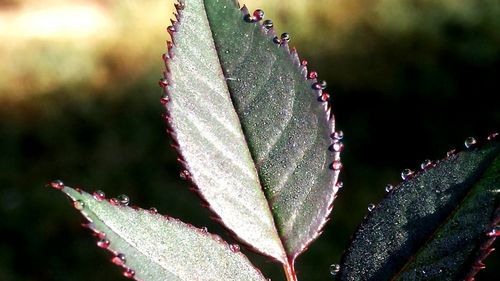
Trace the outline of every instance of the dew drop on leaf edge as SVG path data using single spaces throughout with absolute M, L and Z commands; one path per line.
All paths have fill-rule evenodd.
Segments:
M 310 80 L 311 79 L 316 79 L 318 77 L 318 73 L 315 71 L 311 71 L 308 76 Z
M 269 29 L 273 28 L 273 22 L 270 20 L 266 20 L 263 22 L 263 26 L 267 29 Z
M 97 246 L 104 249 L 108 248 L 110 244 L 110 241 L 107 239 L 104 238 L 97 241 Z
M 342 152 L 344 150 L 344 146 L 343 142 L 337 141 L 335 141 L 332 145 L 332 150 L 336 152 Z
M 50 181 L 49 186 L 57 190 L 62 190 L 64 187 L 64 183 L 60 180 L 55 180 L 51 182 Z
M 135 271 L 132 269 L 129 268 L 127 269 L 123 272 L 123 276 L 124 276 L 128 278 L 134 278 L 135 274 Z
M 414 174 L 414 172 L 410 169 L 404 169 L 401 173 L 401 177 L 403 180 L 407 180 L 413 176 Z
M 489 141 L 496 139 L 498 137 L 499 133 L 496 132 L 491 134 L 487 137 L 488 142 Z
M 332 170 L 341 170 L 343 167 L 342 162 L 341 164 L 340 160 L 335 160 L 331 165 Z
M 433 164 L 431 160 L 427 159 L 425 160 L 421 163 L 420 167 L 422 170 L 426 170 L 426 169 L 431 167 Z
M 376 204 L 370 203 L 367 208 L 368 211 L 371 212 L 375 209 L 376 206 L 374 205 Z
M 327 86 L 327 85 L 326 81 L 322 81 L 320 82 L 316 82 L 311 85 L 312 89 L 317 90 L 325 90 Z
M 395 187 L 391 184 L 387 184 L 385 188 L 385 190 L 387 193 L 391 192 L 394 188 Z
M 160 103 L 164 105 L 168 103 L 169 102 L 169 98 L 167 94 L 162 94 L 162 96 L 160 98 Z
M 130 202 L 130 200 L 128 196 L 124 194 L 122 194 L 118 196 L 117 196 L 116 200 L 117 199 L 119 204 L 124 206 L 128 206 L 128 205 Z
M 280 37 L 281 38 L 281 42 L 289 42 L 291 38 L 292 37 L 288 34 L 290 33 L 282 33 Z
M 121 266 L 125 264 L 126 262 L 126 258 L 124 254 L 120 253 L 118 254 L 114 257 L 113 257 L 111 261 L 116 265 Z
M 344 185 L 342 181 L 338 180 L 340 181 L 337 181 L 336 186 L 338 189 L 342 189 Z
M 332 276 L 336 276 L 339 273 L 340 269 L 340 265 L 338 264 L 333 264 L 331 265 L 330 266 L 330 273 Z
M 259 21 L 263 19 L 265 15 L 264 11 L 260 9 L 258 9 L 253 12 L 253 17 L 255 21 Z
M 240 252 L 240 246 L 236 244 L 231 244 L 229 247 L 232 252 L 235 253 Z
M 337 140 L 342 140 L 344 136 L 344 135 L 343 131 L 337 131 L 333 133 L 331 137 L 332 139 Z
M 477 143 L 476 139 L 472 137 L 469 137 L 465 139 L 464 144 L 467 149 L 473 148 Z
M 187 170 L 182 170 L 180 173 L 180 177 L 185 180 L 189 180 L 191 176 L 190 172 Z
M 84 209 L 85 205 L 86 204 L 82 201 L 80 200 L 77 200 L 73 201 L 73 207 L 77 210 L 82 211 Z
M 105 198 L 105 194 L 102 190 L 98 190 L 94 192 L 93 191 L 93 196 L 95 200 L 100 201 L 104 200 Z

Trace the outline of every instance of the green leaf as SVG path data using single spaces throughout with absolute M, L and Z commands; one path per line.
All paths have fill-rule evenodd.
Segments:
M 168 120 L 175 142 L 191 179 L 211 208 L 238 237 L 255 249 L 284 263 L 292 262 L 320 232 L 329 215 L 337 188 L 336 183 L 340 168 L 339 153 L 331 148 L 334 123 L 329 111 L 326 93 L 313 87 L 321 87 L 313 75 L 308 80 L 306 66 L 301 64 L 295 51 L 290 52 L 286 40 L 276 39 L 280 44 L 273 43 L 274 32 L 248 16 L 245 21 L 246 7 L 240 11 L 234 0 L 191 0 L 186 2 L 173 29 L 174 46 L 170 49 L 165 78 Z M 335 138 L 337 150 L 341 150 L 342 144 Z M 336 160 L 335 171 L 330 167 Z
M 233 280 L 237 281 L 246 280 L 266 280 L 258 270 L 240 253 L 235 245 L 230 246 L 217 236 L 209 234 L 204 230 L 198 229 L 172 218 L 163 216 L 154 212 L 139 209 L 135 209 L 119 204 L 112 204 L 101 197 L 91 195 L 83 191 L 61 186 L 63 192 L 73 200 L 73 204 L 89 222 L 89 226 L 101 239 L 98 244 L 114 253 L 115 257 L 111 260 L 124 268 L 124 275 L 132 276 L 138 280 L 151 281 L 166 280 L 170 281 L 215 280 Z M 117 257 L 120 253 L 124 260 Z M 120 260 L 124 261 L 122 265 Z
M 481 266 L 481 251 L 485 250 L 483 244 L 490 238 L 485 234 L 490 230 L 500 198 L 500 143 L 490 142 L 482 147 L 470 149 L 450 156 L 404 182 L 387 196 L 367 217 L 358 230 L 343 258 L 338 280 L 463 280 L 472 268 Z

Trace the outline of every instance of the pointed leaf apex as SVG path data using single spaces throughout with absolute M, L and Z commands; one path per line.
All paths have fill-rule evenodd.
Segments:
M 231 245 L 224 241 L 217 235 L 208 233 L 207 229 L 200 229 L 176 219 L 158 214 L 157 211 L 128 207 L 128 200 L 124 200 L 124 196 L 107 200 L 102 192 L 91 194 L 65 186 L 61 189 L 57 184 L 57 188 L 64 193 L 72 200 L 74 208 L 78 210 L 89 222 L 83 226 L 92 230 L 97 238 L 97 246 L 114 254 L 110 261 L 123 268 L 123 275 L 127 277 L 145 281 L 168 280 L 184 281 L 195 280 L 202 276 L 210 280 L 251 280 L 262 281 L 266 280 L 262 275 L 246 258 L 239 250 L 239 245 Z

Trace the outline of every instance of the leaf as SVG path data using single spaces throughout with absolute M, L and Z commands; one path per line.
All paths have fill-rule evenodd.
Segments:
M 260 252 L 285 263 L 291 263 L 319 234 L 331 210 L 337 188 L 336 183 L 341 166 L 338 152 L 343 148 L 339 138 L 331 140 L 334 124 L 328 104 L 328 94 L 322 91 L 324 84 L 316 81 L 316 73 L 311 73 L 308 80 L 306 67 L 300 63 L 297 53 L 289 50 L 286 36 L 274 38 L 274 31 L 265 27 L 244 8 L 240 11 L 234 0 L 191 0 L 181 5 L 177 22 L 170 29 L 174 43 L 166 56 L 167 71 L 161 83 L 165 88 L 168 124 L 188 175 L 202 196 L 227 227 L 242 240 Z M 328 150 L 335 140 L 335 149 Z
M 481 255 L 488 243 L 484 244 L 489 238 L 486 234 L 491 228 L 491 224 L 495 216 L 495 210 L 499 207 L 500 191 L 500 144 L 494 140 L 480 148 L 473 148 L 448 157 L 424 171 L 402 183 L 399 187 L 387 195 L 385 199 L 367 217 L 359 228 L 343 258 L 338 280 L 463 280 L 473 266 L 482 266 Z
M 266 280 L 262 275 L 238 250 L 237 245 L 229 245 L 217 236 L 172 218 L 163 216 L 157 213 L 140 209 L 133 209 L 118 203 L 112 204 L 103 198 L 102 194 L 91 195 L 85 192 L 60 185 L 57 189 L 61 189 L 69 197 L 73 200 L 73 204 L 89 222 L 89 226 L 101 239 L 97 244 L 111 251 L 115 255 L 112 261 L 116 264 L 123 267 L 125 276 L 144 281 L 151 281 L 166 280 L 170 281 L 195 280 L 233 280 L 237 281 L 246 280 Z M 111 202 L 118 202 L 115 198 Z

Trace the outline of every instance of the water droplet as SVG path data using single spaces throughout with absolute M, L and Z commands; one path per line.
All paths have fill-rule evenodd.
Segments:
M 115 205 L 119 205 L 119 202 L 117 198 L 110 198 L 109 201 L 110 204 Z
M 326 81 L 320 81 L 322 82 L 317 82 L 312 84 L 312 88 L 315 90 L 325 90 L 327 86 L 327 85 Z
M 215 234 L 212 235 L 212 236 L 214 240 L 218 241 L 219 242 L 223 241 L 222 240 L 222 239 L 219 235 Z
M 73 205 L 76 210 L 82 211 L 84 209 L 85 205 L 85 203 L 83 201 L 79 200 L 75 200 L 74 202 L 73 200 Z
M 281 40 L 276 36 L 273 38 L 273 42 L 276 44 L 281 44 Z
M 337 131 L 333 133 L 331 137 L 331 138 L 335 140 L 339 140 L 343 139 L 344 135 L 343 131 Z
M 165 93 L 161 96 L 160 101 L 160 103 L 164 105 L 168 103 L 169 102 L 169 98 L 167 94 Z
M 469 149 L 474 147 L 477 143 L 476 139 L 472 137 L 468 137 L 468 139 L 467 137 L 464 143 L 466 148 Z
M 130 200 L 128 196 L 124 194 L 120 194 L 122 195 L 117 196 L 117 198 L 116 198 L 120 205 L 127 206 L 129 204 Z
M 108 248 L 110 244 L 110 241 L 107 239 L 101 239 L 97 241 L 97 246 L 104 249 Z
M 427 159 L 423 161 L 420 166 L 422 170 L 425 170 L 433 166 L 433 162 L 429 159 Z
M 273 22 L 270 20 L 266 20 L 263 22 L 263 26 L 267 29 L 269 29 L 273 28 Z
M 334 170 L 341 170 L 342 168 L 343 167 L 341 162 L 339 161 L 341 160 L 336 160 L 331 164 L 331 168 Z
M 336 152 L 342 152 L 344 149 L 344 144 L 342 142 L 338 141 L 337 141 L 332 144 L 332 150 Z
M 394 188 L 394 186 L 390 184 L 387 184 L 385 188 L 385 190 L 387 193 L 391 192 Z
M 320 101 L 325 102 L 329 101 L 330 96 L 329 95 L 327 92 L 323 92 L 320 97 L 320 99 L 319 97 Z
M 207 233 L 208 233 L 208 228 L 206 227 L 202 227 L 201 230 L 202 232 Z
M 448 157 L 450 157 L 456 154 L 456 149 L 451 149 L 453 150 L 448 151 L 446 155 Z
M 414 175 L 414 172 L 410 169 L 404 169 L 401 173 L 401 178 L 404 180 L 406 180 L 410 178 Z
M 309 74 L 309 79 L 316 79 L 318 76 L 317 72 L 315 71 L 311 71 Z
M 102 190 L 98 190 L 94 192 L 93 191 L 93 196 L 97 201 L 101 201 L 105 199 L 105 194 Z
M 128 278 L 134 278 L 135 274 L 135 271 L 132 269 L 129 268 L 127 269 L 123 272 L 123 276 L 124 276 Z
M 121 266 L 125 264 L 126 262 L 126 258 L 124 254 L 118 253 L 120 254 L 118 254 L 114 257 L 113 257 L 111 261 L 115 264 L 119 266 Z
M 493 227 L 489 232 L 488 230 L 487 236 L 492 237 L 496 237 L 500 236 L 500 226 L 497 226 Z
M 55 180 L 49 183 L 50 187 L 51 187 L 58 190 L 62 190 L 64 187 L 64 183 L 60 180 Z
M 160 79 L 158 83 L 160 87 L 165 88 L 167 85 L 168 87 L 168 80 L 164 78 L 162 79 Z
M 497 138 L 499 134 L 500 133 L 496 132 L 491 134 L 487 137 L 487 140 L 490 141 Z
M 376 207 L 375 204 L 371 203 L 370 203 L 367 208 L 369 212 L 372 212 L 375 208 Z
M 330 266 L 330 273 L 332 276 L 336 276 L 339 273 L 340 269 L 340 265 L 338 264 L 333 264 L 331 265 Z
M 253 12 L 253 16 L 255 21 L 259 21 L 263 19 L 265 14 L 263 10 L 259 9 L 258 9 Z
M 240 252 L 240 246 L 236 244 L 231 244 L 229 247 L 232 252 L 235 253 Z
M 343 183 L 342 181 L 337 181 L 336 186 L 338 189 L 342 189 L 344 184 Z
M 187 170 L 182 170 L 180 173 L 180 177 L 185 180 L 189 180 L 191 176 L 190 172 Z
M 301 63 L 302 66 L 307 66 L 308 62 L 307 60 L 302 60 Z
M 169 57 L 168 53 L 164 53 L 163 55 L 162 53 L 162 57 L 163 61 L 167 62 L 166 61 L 170 58 Z
M 170 25 L 172 26 L 168 26 L 167 28 L 167 32 L 172 36 L 175 31 L 176 31 L 174 26 Z
M 150 213 L 153 214 L 158 214 L 158 210 L 154 207 L 151 207 L 149 210 Z
M 290 33 L 282 33 L 281 36 L 281 41 L 284 42 L 289 42 L 291 38 L 289 34 Z

